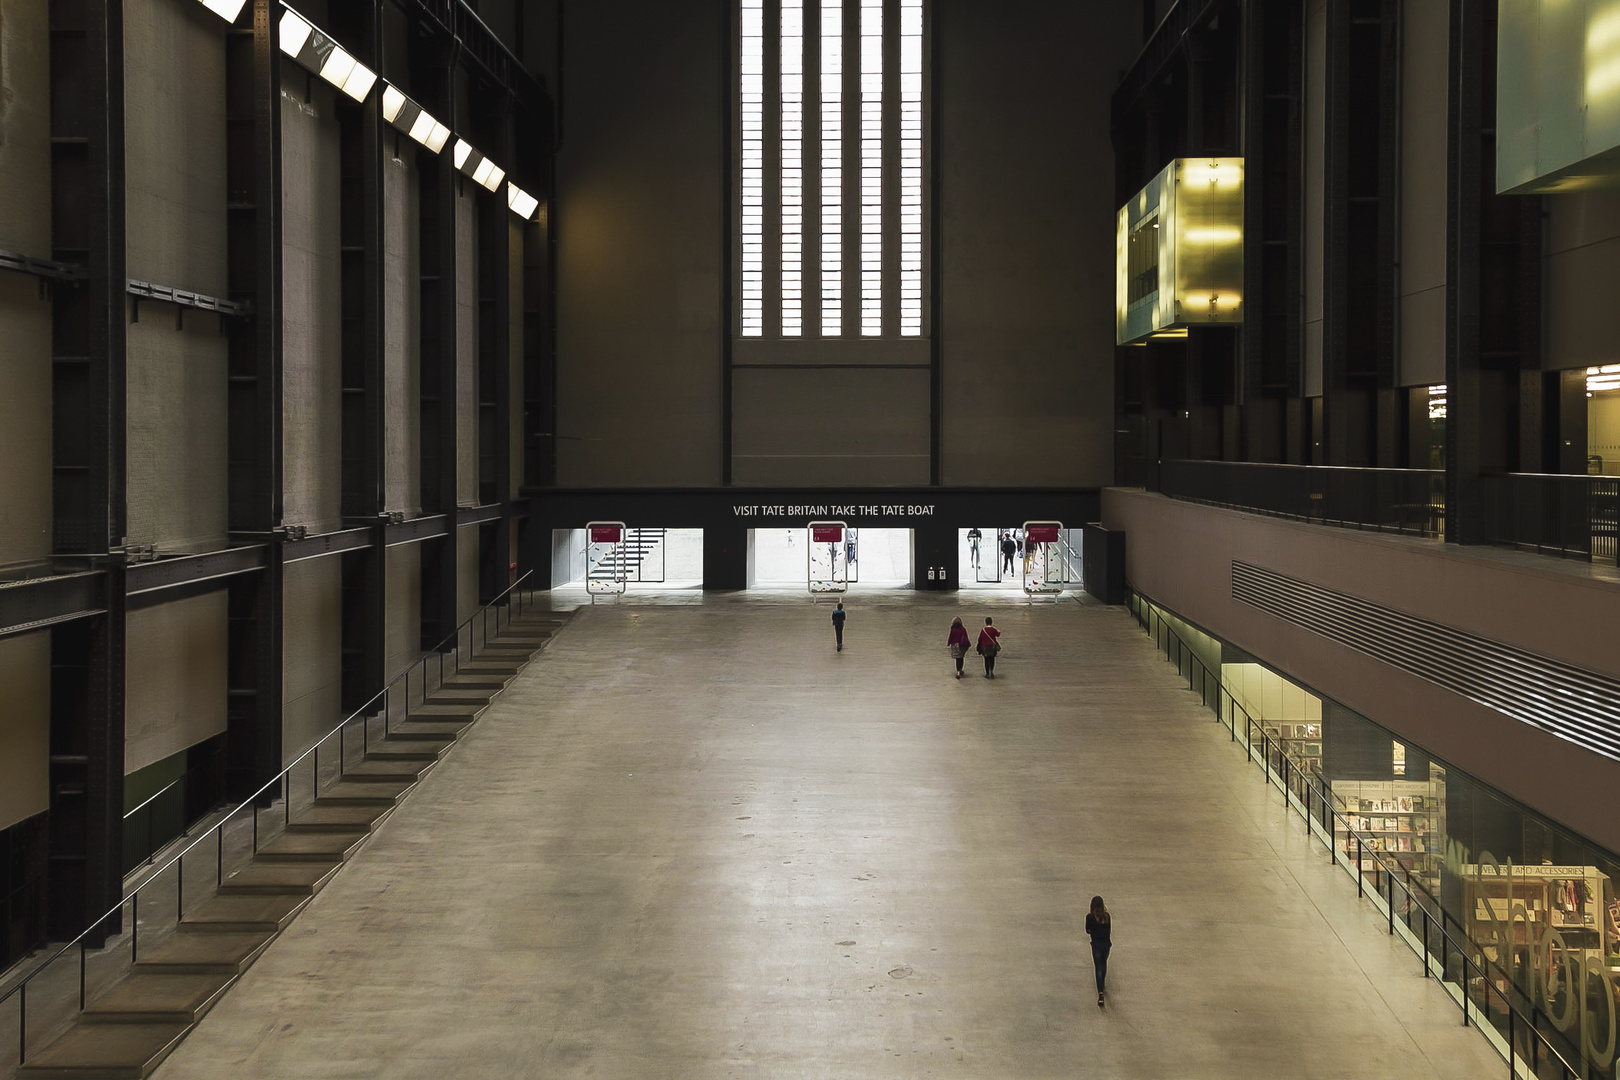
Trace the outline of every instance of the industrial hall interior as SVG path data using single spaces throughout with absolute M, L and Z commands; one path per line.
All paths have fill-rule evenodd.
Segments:
M 0 0 L 0 1080 L 860 1078 L 1620 1080 L 1620 236 L 1620 0 Z

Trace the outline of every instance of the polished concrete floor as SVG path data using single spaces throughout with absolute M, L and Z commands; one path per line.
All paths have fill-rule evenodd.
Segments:
M 827 606 L 786 594 L 662 606 L 650 599 L 583 610 L 163 1066 L 158 1080 L 318 1077 L 773 1078 L 1481 1077 L 1505 1067 L 1356 892 L 1163 662 L 1126 613 L 1070 599 L 1041 605 L 901 592 L 852 603 L 844 653 L 833 651 Z M 979 623 L 988 611 L 1007 632 L 997 680 L 953 679 L 944 641 L 951 614 Z M 1116 918 L 1107 1009 L 1098 1009 L 1082 917 L 1091 894 L 1104 894 Z

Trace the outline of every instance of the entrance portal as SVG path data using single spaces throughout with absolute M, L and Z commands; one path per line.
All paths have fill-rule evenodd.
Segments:
M 959 563 L 958 580 L 962 589 L 992 589 L 1023 593 L 1025 560 L 1029 553 L 1022 525 L 995 527 L 972 527 L 959 529 Z M 1061 567 L 1062 581 L 1078 588 L 1081 574 L 1080 550 L 1082 531 L 1078 529 L 1060 529 L 1058 550 L 1050 556 L 1059 563 L 1052 568 L 1055 575 Z M 1003 551 L 1003 544 L 1009 537 L 1012 541 L 1011 556 Z
M 848 592 L 857 592 L 863 588 L 903 588 L 911 585 L 913 535 L 910 529 L 846 527 L 844 531 L 844 556 L 847 561 Z M 748 583 L 750 587 L 787 588 L 805 589 L 809 576 L 809 533 L 804 527 L 749 529 L 748 556 Z
M 589 557 L 590 539 L 586 529 L 553 529 L 552 560 L 552 588 L 586 588 L 588 576 L 623 576 L 626 592 L 701 588 L 703 571 L 703 529 L 630 528 L 626 527 L 607 564 Z

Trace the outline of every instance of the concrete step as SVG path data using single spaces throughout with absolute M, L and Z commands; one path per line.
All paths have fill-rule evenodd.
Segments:
M 218 894 L 187 914 L 178 927 L 180 933 L 274 933 L 286 927 L 301 908 L 309 902 L 310 895 L 244 895 Z
M 411 709 L 405 720 L 406 725 L 415 720 L 472 722 L 488 706 L 477 704 L 431 702 L 417 706 Z
M 476 654 L 476 659 L 483 661 L 525 663 L 533 658 L 535 650 L 525 646 L 504 646 L 499 643 L 493 643 Z
M 321 789 L 315 801 L 317 805 L 360 804 L 393 805 L 413 784 L 407 781 L 358 780 L 340 780 Z
M 133 972 L 85 1009 L 81 1023 L 194 1024 L 219 998 L 236 977 L 236 973 L 177 974 Z M 208 937 L 214 935 L 187 935 Z
M 393 723 L 389 739 L 397 739 L 408 745 L 417 740 L 425 740 L 415 745 L 448 747 L 471 723 L 470 719 L 407 719 Z
M 417 762 L 429 765 L 437 761 L 454 741 L 454 736 L 427 739 L 398 737 L 391 736 L 385 740 L 374 741 L 367 756 L 368 760 L 405 764 Z
M 425 704 L 446 705 L 471 705 L 477 707 L 487 706 L 494 697 L 499 694 L 500 690 L 466 690 L 452 689 L 434 691 L 429 695 Z
M 256 860 L 227 878 L 217 889 L 220 896 L 314 896 L 335 874 L 342 864 L 328 861 Z
M 347 766 L 343 775 L 343 780 L 361 783 L 391 782 L 408 784 L 414 782 L 437 762 L 437 756 L 432 754 L 401 757 L 396 751 L 387 756 L 369 751 L 361 761 Z
M 463 663 L 460 667 L 460 672 L 464 674 L 482 675 L 511 676 L 517 674 L 525 664 L 475 659 Z
M 488 690 L 498 692 L 511 680 L 507 677 L 485 673 L 483 674 L 451 674 L 446 676 L 441 686 L 445 689 L 468 690 Z
M 37 1054 L 31 1055 L 27 1064 L 18 1070 L 18 1078 L 54 1078 L 58 1080 L 143 1080 L 161 1063 L 190 1030 L 189 1023 L 109 1023 L 105 1024 L 78 1024 Z
M 287 826 L 288 834 L 327 833 L 343 833 L 362 829 L 368 831 L 374 830 L 394 809 L 393 805 L 338 803 L 322 804 L 318 803 L 301 811 L 298 817 Z
M 261 861 L 319 862 L 336 863 L 344 862 L 356 850 L 369 834 L 362 830 L 337 832 L 287 832 L 260 848 L 255 858 Z
M 153 948 L 142 947 L 131 973 L 180 975 L 193 974 L 212 974 L 233 976 L 246 970 L 274 938 L 275 934 L 267 932 L 175 933 Z

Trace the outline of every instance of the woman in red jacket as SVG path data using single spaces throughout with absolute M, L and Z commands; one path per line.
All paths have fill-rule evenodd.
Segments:
M 1000 631 L 992 625 L 992 617 L 985 617 L 985 625 L 978 636 L 977 650 L 984 658 L 986 678 L 994 678 L 994 671 L 995 659 L 1000 647 L 999 643 Z
M 955 661 L 956 669 L 956 678 L 961 679 L 963 675 L 964 658 L 970 643 L 969 637 L 960 617 L 955 617 L 952 622 L 947 641 L 947 645 Z

